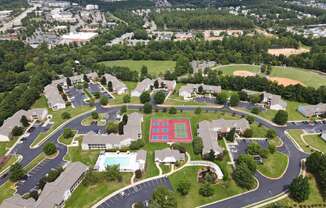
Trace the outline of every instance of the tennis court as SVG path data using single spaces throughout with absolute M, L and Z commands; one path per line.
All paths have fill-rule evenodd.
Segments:
M 192 141 L 192 135 L 190 121 L 186 119 L 152 119 L 150 124 L 150 142 L 159 142 L 163 143 L 172 142 L 188 143 Z

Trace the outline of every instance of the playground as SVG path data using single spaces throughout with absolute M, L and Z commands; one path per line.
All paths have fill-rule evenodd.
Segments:
M 189 143 L 192 142 L 192 133 L 191 128 L 190 121 L 186 119 L 151 119 L 150 128 L 150 142 L 168 143 L 169 142 Z

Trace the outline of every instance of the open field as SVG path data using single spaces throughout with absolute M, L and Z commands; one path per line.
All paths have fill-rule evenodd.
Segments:
M 326 152 L 326 142 L 322 139 L 320 135 L 307 135 L 303 136 L 304 141 L 310 145 L 312 147 L 319 150 L 320 151 L 324 153 Z
M 149 74 L 156 75 L 162 74 L 169 70 L 174 70 L 175 66 L 175 62 L 173 61 L 164 61 L 144 60 L 136 61 L 134 60 L 120 60 L 116 61 L 110 61 L 100 62 L 100 64 L 103 64 L 110 67 L 115 66 L 128 67 L 132 70 L 140 72 L 142 66 L 147 66 Z
M 271 72 L 270 76 L 273 77 L 287 78 L 289 79 L 296 80 L 303 83 L 304 85 L 314 87 L 316 88 L 323 85 L 326 85 L 326 74 L 325 76 L 315 72 L 307 69 L 303 69 L 299 68 L 289 67 L 273 66 L 272 72 Z M 218 66 L 214 68 L 212 68 L 220 71 L 224 71 L 222 72 L 227 75 L 232 75 L 236 71 L 247 71 L 258 74 L 260 73 L 259 67 L 258 65 L 238 64 L 234 64 L 230 65 Z
M 278 56 L 282 55 L 287 56 L 287 57 L 291 55 L 295 55 L 303 53 L 306 53 L 310 51 L 309 49 L 305 48 L 297 48 L 299 49 L 293 48 L 280 48 L 276 49 L 268 49 L 268 53 L 272 55 Z
M 98 177 L 102 178 L 104 178 L 94 185 L 86 186 L 82 184 L 79 185 L 77 189 L 73 192 L 72 196 L 66 201 L 65 206 L 67 208 L 76 208 L 74 207 L 83 208 L 88 208 L 95 204 L 97 202 L 104 198 L 106 196 L 126 186 L 130 184 L 131 173 L 122 173 L 122 182 L 112 181 L 108 182 L 108 181 L 104 179 L 105 177 L 104 173 L 94 173 L 98 175 Z
M 183 208 L 194 207 L 225 198 L 229 197 L 233 195 L 238 194 L 245 191 L 237 186 L 234 181 L 230 179 L 226 181 L 218 181 L 218 183 L 212 185 L 214 191 L 214 195 L 210 197 L 205 197 L 201 196 L 198 192 L 201 184 L 197 182 L 197 172 L 201 167 L 185 167 L 185 168 L 168 177 L 170 181 L 175 191 L 176 190 L 177 184 L 181 181 L 185 180 L 191 182 L 191 186 L 188 195 L 182 196 L 178 193 L 176 193 L 178 208 Z
M 288 161 L 288 156 L 278 151 L 273 154 L 269 154 L 268 158 L 264 160 L 264 163 L 257 166 L 257 170 L 267 177 L 276 178 L 280 177 L 283 174 L 287 167 Z

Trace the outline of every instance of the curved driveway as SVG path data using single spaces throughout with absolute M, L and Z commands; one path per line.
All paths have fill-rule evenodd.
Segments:
M 308 155 L 298 150 L 291 140 L 283 132 L 289 128 L 312 128 L 314 126 L 306 125 L 283 127 L 278 127 L 267 121 L 256 117 L 256 122 L 257 122 L 270 129 L 274 129 L 283 142 L 283 146 L 279 149 L 289 156 L 289 165 L 287 170 L 283 177 L 277 180 L 272 180 L 267 178 L 256 172 L 256 176 L 260 184 L 257 190 L 250 192 L 224 200 L 213 203 L 209 205 L 205 205 L 202 207 L 222 207 L 233 208 L 244 207 L 249 205 L 269 198 L 277 195 L 287 190 L 286 186 L 290 184 L 293 178 L 299 175 L 301 168 L 301 160 L 308 156 Z M 30 134 L 30 139 L 23 143 L 16 146 L 13 150 L 14 153 L 22 154 L 23 159 L 20 163 L 25 166 L 34 159 L 37 155 L 41 153 L 44 145 L 49 142 L 54 142 L 59 150 L 59 155 L 54 159 L 50 160 L 46 160 L 34 168 L 33 176 L 28 178 L 25 182 L 18 184 L 18 193 L 21 194 L 25 193 L 35 187 L 40 179 L 51 169 L 63 164 L 64 162 L 63 158 L 67 151 L 67 147 L 57 142 L 57 140 L 63 133 L 63 128 L 72 128 L 78 130 L 78 132 L 82 134 L 91 131 L 103 131 L 105 127 L 101 127 L 94 125 L 88 127 L 84 127 L 80 124 L 83 119 L 90 115 L 90 112 L 81 116 L 77 117 L 63 126 L 48 138 L 48 140 L 39 147 L 35 149 L 30 149 L 29 146 L 39 133 L 46 130 L 38 127 Z M 247 115 L 246 113 L 233 110 L 226 106 L 223 108 L 218 108 L 210 106 L 204 106 L 200 107 L 205 111 L 210 112 L 224 111 L 241 116 Z M 120 107 L 104 108 L 100 107 L 97 103 L 96 107 L 98 112 L 114 115 L 119 111 Z M 176 109 L 186 111 L 194 111 L 198 106 L 178 106 Z M 127 108 L 137 110 L 143 107 L 142 105 L 129 105 Z M 7 181 L 8 177 L 0 178 L 0 185 Z M 162 106 L 157 107 L 158 109 L 162 109 Z

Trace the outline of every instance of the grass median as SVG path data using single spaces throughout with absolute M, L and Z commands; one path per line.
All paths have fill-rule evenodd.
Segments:
M 276 152 L 273 154 L 269 154 L 268 158 L 264 160 L 264 163 L 257 166 L 257 170 L 265 176 L 268 177 L 272 178 L 276 178 L 281 177 L 285 170 L 286 170 L 288 163 L 288 156 L 280 152 Z

